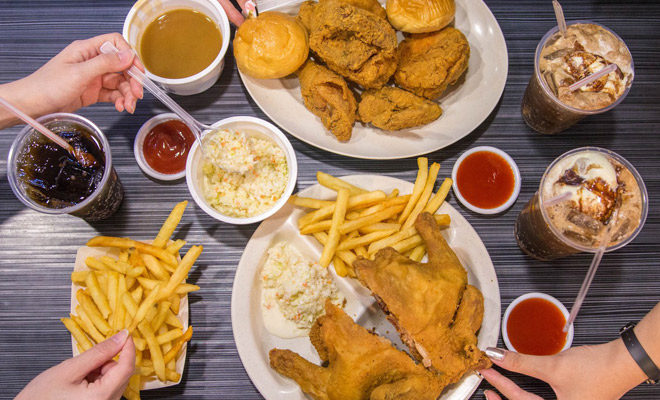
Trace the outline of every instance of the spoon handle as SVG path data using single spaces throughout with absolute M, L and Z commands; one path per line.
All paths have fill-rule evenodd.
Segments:
M 135 66 L 131 66 L 126 72 L 140 83 L 159 100 L 173 112 L 179 116 L 191 129 L 201 144 L 201 127 L 205 127 L 196 120 L 170 97 L 166 93 Z M 119 50 L 111 43 L 107 41 L 100 48 L 101 52 L 105 54 L 116 52 Z
M 66 150 L 73 155 L 74 150 L 72 146 L 62 138 L 58 135 L 49 130 L 49 129 L 26 114 L 14 106 L 1 96 L 0 99 L 0 104 L 3 106 L 17 117 L 54 142 L 58 145 Z

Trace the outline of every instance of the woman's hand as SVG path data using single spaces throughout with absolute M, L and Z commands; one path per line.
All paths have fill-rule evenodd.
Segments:
M 507 370 L 531 376 L 546 382 L 551 386 L 559 400 L 572 399 L 586 400 L 593 399 L 616 399 L 646 379 L 644 374 L 628 353 L 622 341 L 619 339 L 609 343 L 593 346 L 583 346 L 572 348 L 552 356 L 538 356 L 526 355 L 495 348 L 487 348 L 486 353 L 497 366 Z M 523 390 L 512 381 L 493 369 L 479 370 L 483 377 L 510 400 L 538 400 L 542 398 Z M 488 389 L 485 393 L 487 400 L 501 400 L 500 395 Z
M 243 23 L 245 19 L 241 12 L 232 4 L 231 0 L 217 0 L 220 4 L 226 13 L 228 17 L 229 21 L 238 27 Z M 245 9 L 245 3 L 250 0 L 237 0 L 239 6 L 243 9 Z M 251 0 L 255 2 L 257 0 Z
M 135 349 L 133 341 L 127 330 L 123 330 L 76 357 L 67 360 L 45 371 L 32 380 L 19 394 L 16 400 L 31 399 L 100 399 L 107 400 L 120 398 L 126 387 L 135 367 Z M 120 352 L 118 362 L 112 359 Z

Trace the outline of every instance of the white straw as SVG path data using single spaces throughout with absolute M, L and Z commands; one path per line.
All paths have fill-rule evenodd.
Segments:
M 609 64 L 601 70 L 582 79 L 573 84 L 568 87 L 569 91 L 574 91 L 584 86 L 597 80 L 602 77 L 611 73 L 612 72 L 616 71 L 618 67 L 617 64 Z
M 563 36 L 565 36 L 567 31 L 567 28 L 563 12 L 563 10 L 558 0 L 553 0 L 553 6 L 555 13 L 559 29 Z
M 572 193 L 568 192 L 566 192 L 562 194 L 543 202 L 544 207 L 549 207 L 557 204 L 565 200 L 568 200 L 572 195 Z

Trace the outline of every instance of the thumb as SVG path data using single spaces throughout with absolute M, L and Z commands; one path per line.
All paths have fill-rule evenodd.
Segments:
M 86 61 L 78 65 L 81 74 L 87 79 L 92 79 L 107 73 L 112 73 L 124 71 L 130 67 L 135 56 L 133 52 L 129 50 L 121 50 L 123 51 L 105 54 L 101 54 Z
M 554 357 L 550 356 L 541 356 L 527 355 L 498 348 L 490 347 L 485 350 L 486 355 L 490 358 L 493 363 L 504 369 L 522 374 L 534 377 L 538 379 L 545 380 L 545 373 L 549 370 L 551 370 L 550 365 Z
M 108 339 L 96 345 L 87 351 L 67 361 L 67 367 L 69 375 L 74 382 L 80 381 L 86 377 L 89 373 L 99 368 L 119 353 L 127 339 L 128 335 L 128 331 L 124 329 Z

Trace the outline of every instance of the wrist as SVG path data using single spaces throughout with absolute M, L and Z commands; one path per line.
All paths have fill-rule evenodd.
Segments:
M 620 391 L 620 396 L 646 380 L 646 376 L 629 352 L 621 338 L 617 338 L 617 339 L 607 344 L 609 352 L 609 356 L 607 357 L 609 365 L 617 365 L 618 380 L 617 380 Z
M 31 88 L 30 78 L 29 76 L 15 81 L 0 85 L 0 96 L 19 109 L 33 118 L 37 118 L 52 111 L 50 111 L 44 106 L 39 98 L 39 88 Z M 23 122 L 10 112 L 3 107 L 0 107 L 0 129 L 12 126 Z

